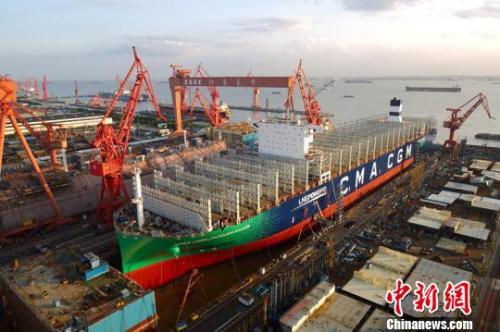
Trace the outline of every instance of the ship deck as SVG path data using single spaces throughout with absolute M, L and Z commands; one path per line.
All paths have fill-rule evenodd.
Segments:
M 124 277 L 116 270 L 112 268 L 106 273 L 87 281 L 82 280 L 81 273 L 85 268 L 82 262 L 82 256 L 73 250 L 60 250 L 23 259 L 18 267 L 10 266 L 5 266 L 0 269 L 0 280 L 4 287 L 12 292 L 36 318 L 47 330 L 62 330 L 69 325 L 73 325 L 76 317 L 84 322 L 87 326 L 108 316 L 118 309 L 140 298 L 149 291 L 143 290 L 139 285 Z M 123 290 L 128 290 L 128 296 L 123 295 Z

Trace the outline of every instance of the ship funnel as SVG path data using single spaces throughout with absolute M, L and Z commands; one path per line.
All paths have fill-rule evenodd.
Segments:
M 402 102 L 400 99 L 394 98 L 390 101 L 390 108 L 388 120 L 390 122 L 395 122 L 402 123 Z
M 144 212 L 143 203 L 142 186 L 140 174 L 141 174 L 141 170 L 137 167 L 135 167 L 133 172 L 134 176 L 133 179 L 133 183 L 134 197 L 132 200 L 133 203 L 136 204 L 138 226 L 140 230 L 143 230 L 144 222 Z

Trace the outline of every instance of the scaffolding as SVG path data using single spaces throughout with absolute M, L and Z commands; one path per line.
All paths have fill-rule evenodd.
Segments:
M 260 212 L 261 208 L 261 185 L 257 183 L 232 183 L 224 180 L 222 181 L 208 177 L 184 171 L 182 167 L 177 165 L 175 169 L 175 179 L 187 185 L 202 188 L 208 191 L 218 192 L 222 189 L 226 189 L 229 191 L 234 193 L 239 192 L 240 198 L 240 204 L 252 209 L 256 210 L 256 212 Z
M 262 195 L 268 199 L 273 201 L 277 204 L 279 200 L 279 172 L 274 172 L 266 174 L 257 174 L 250 172 L 225 167 L 220 165 L 216 165 L 203 161 L 195 161 L 194 166 L 195 174 L 200 174 L 221 181 L 229 180 L 242 181 L 246 183 L 257 183 L 262 185 Z
M 225 153 L 218 153 L 204 159 L 197 159 L 185 168 L 176 166 L 172 177 L 163 177 L 159 171 L 154 174 L 154 188 L 144 187 L 145 207 L 152 206 L 153 213 L 165 214 L 164 209 L 175 207 L 167 218 L 186 223 L 188 219 L 190 227 L 207 231 L 231 223 L 238 223 L 293 196 L 298 195 L 318 183 L 322 183 L 378 157 L 408 142 L 423 138 L 435 128 L 435 120 L 431 118 L 406 118 L 400 123 L 387 121 L 385 115 L 371 117 L 348 123 L 315 134 L 310 152 L 302 159 L 263 154 L 246 153 L 242 154 L 230 149 Z M 343 206 L 341 201 L 337 211 L 341 221 Z M 342 200 L 342 194 L 335 191 L 336 201 Z
M 313 159 L 318 163 L 317 159 L 322 158 L 327 161 L 327 165 L 320 171 L 330 170 L 333 175 L 340 175 L 352 168 L 360 165 L 374 159 L 407 142 L 424 137 L 429 134 L 431 129 L 436 127 L 434 118 L 404 118 L 403 122 L 399 123 L 395 122 L 388 122 L 385 115 L 378 115 L 350 122 L 319 133 L 314 136 L 313 147 L 311 152 L 314 156 Z

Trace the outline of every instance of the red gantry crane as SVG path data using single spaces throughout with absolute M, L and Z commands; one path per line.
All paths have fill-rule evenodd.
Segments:
M 306 117 L 308 122 L 315 125 L 321 125 L 323 121 L 320 115 L 321 108 L 309 79 L 307 77 L 302 66 L 302 58 L 300 61 L 294 77 L 293 83 L 288 91 L 287 101 L 285 103 L 285 109 L 287 112 L 294 111 L 294 100 L 293 102 L 294 85 L 297 84 L 301 95 L 304 107 Z
M 218 102 L 218 93 L 212 92 L 214 87 L 230 87 L 253 88 L 257 87 L 264 88 L 283 88 L 290 89 L 293 83 L 293 78 L 289 76 L 279 77 L 250 77 L 246 76 L 202 77 L 193 77 L 190 75 L 191 71 L 187 69 L 184 69 L 177 65 L 173 66 L 173 74 L 169 81 L 176 118 L 176 129 L 175 134 L 183 134 L 182 121 L 182 90 L 188 87 L 212 87 L 211 93 L 212 103 L 215 97 Z
M 18 122 L 19 115 L 16 109 L 16 85 L 14 81 L 4 77 L 0 77 L 0 157 L 0 170 L 1 170 L 3 155 L 3 150 L 5 139 L 5 131 L 7 119 L 9 120 L 23 147 L 32 165 L 34 170 L 38 177 L 40 183 L 50 202 L 58 220 L 62 220 L 64 217 L 62 212 L 58 205 L 50 188 L 26 139 Z
M 216 86 L 208 85 L 207 87 L 209 92 L 211 101 L 207 103 L 199 87 L 196 89 L 194 94 L 191 100 L 191 106 L 190 111 L 192 114 L 196 102 L 199 102 L 209 123 L 215 127 L 219 127 L 223 125 L 229 121 L 229 111 L 228 107 L 223 105 L 219 105 L 219 98 L 220 94 Z M 207 78 L 208 74 L 204 68 L 203 68 L 201 62 L 197 68 L 195 77 L 200 77 Z M 188 92 L 184 92 L 184 96 L 186 96 Z M 187 91 L 187 86 L 183 88 Z M 181 90 L 181 100 L 183 98 Z
M 89 165 L 91 174 L 102 178 L 100 201 L 97 210 L 97 216 L 101 216 L 107 225 L 111 225 L 113 220 L 113 211 L 128 202 L 130 198 L 125 187 L 123 175 L 123 167 L 128 145 L 131 129 L 142 89 L 146 91 L 158 117 L 167 123 L 166 117 L 160 111 L 150 78 L 147 69 L 143 64 L 136 51 L 134 46 L 133 51 L 134 61 L 125 77 L 121 82 L 117 92 L 108 106 L 105 115 L 98 125 L 95 139 L 93 143 L 95 147 L 100 149 L 100 155 L 94 160 L 90 161 Z M 132 87 L 128 101 L 122 112 L 121 118 L 116 129 L 111 125 L 106 123 L 106 119 L 110 116 L 113 111 L 118 100 L 123 93 L 126 85 L 135 70 L 136 75 L 135 82 Z
M 448 139 L 445 141 L 444 146 L 446 148 L 452 148 L 456 145 L 455 137 L 455 133 L 463 124 L 467 119 L 478 107 L 482 105 L 490 119 L 493 119 L 488 105 L 487 98 L 483 93 L 480 93 L 470 99 L 458 108 L 447 108 L 447 111 L 451 112 L 450 120 L 444 121 L 443 126 L 445 128 L 449 128 L 450 131 Z
M 176 118 L 176 129 L 175 134 L 180 134 L 183 132 L 182 125 L 182 91 L 188 87 L 208 87 L 211 95 L 212 103 L 210 110 L 210 114 L 216 119 L 217 113 L 213 108 L 214 105 L 218 105 L 218 100 L 219 96 L 216 87 L 269 88 L 284 88 L 288 89 L 288 97 L 285 106 L 287 110 L 294 110 L 293 99 L 293 93 L 296 82 L 299 87 L 305 110 L 306 117 L 308 122 L 315 125 L 319 125 L 324 122 L 320 115 L 320 106 L 312 86 L 303 69 L 301 60 L 294 76 L 270 77 L 265 76 L 261 77 L 239 76 L 209 77 L 203 69 L 197 71 L 200 77 L 194 77 L 190 75 L 191 71 L 180 67 L 179 65 L 172 65 L 173 70 L 173 74 L 169 81 Z
M 210 84 L 207 86 L 210 96 L 210 103 L 208 104 L 203 96 L 199 87 L 196 88 L 195 92 L 191 101 L 191 113 L 192 113 L 196 102 L 198 101 L 201 106 L 208 121 L 212 126 L 217 127 L 223 125 L 229 121 L 229 111 L 228 107 L 220 104 L 219 98 L 220 94 L 216 86 Z M 207 78 L 209 76 L 201 63 L 197 66 L 195 77 Z M 188 95 L 185 91 L 183 95 Z M 181 100 L 183 97 L 181 93 Z M 188 89 L 185 86 L 184 89 Z
M 44 150 L 48 152 L 50 157 L 51 166 L 55 168 L 59 166 L 59 163 L 57 157 L 57 150 L 63 150 L 67 149 L 67 130 L 62 125 L 46 122 L 35 114 L 33 111 L 25 107 L 18 105 L 14 114 L 17 120 L 22 123 L 31 136 L 33 136 Z M 45 127 L 45 134 L 42 134 L 39 129 L 34 129 L 32 124 L 20 113 L 21 111 L 27 114 L 35 120 L 39 122 L 39 124 L 35 124 Z

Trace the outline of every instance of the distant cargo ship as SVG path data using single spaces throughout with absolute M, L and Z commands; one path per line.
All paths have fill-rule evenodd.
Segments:
M 347 79 L 343 81 L 348 84 L 368 84 L 373 82 L 371 80 L 361 79 Z
M 123 272 L 145 288 L 157 287 L 174 279 L 191 270 L 259 250 L 293 238 L 298 238 L 315 224 L 318 216 L 328 218 L 336 213 L 340 201 L 343 207 L 348 207 L 369 193 L 398 175 L 413 164 L 417 151 L 417 142 L 427 136 L 435 126 L 433 118 L 401 117 L 402 106 L 400 100 L 392 99 L 388 116 L 372 117 L 332 129 L 300 122 L 273 118 L 258 123 L 258 153 L 239 153 L 234 150 L 197 161 L 185 167 L 176 167 L 168 177 L 160 172 L 154 174 L 154 187 L 142 185 L 138 173 L 134 177 L 136 213 L 130 205 L 115 213 L 115 228 L 122 259 Z
M 482 133 L 477 133 L 476 135 L 475 133 L 475 138 L 479 139 L 492 140 L 496 141 L 500 141 L 500 134 Z
M 457 85 L 450 87 L 418 87 L 406 86 L 406 91 L 413 92 L 461 92 L 461 87 Z

